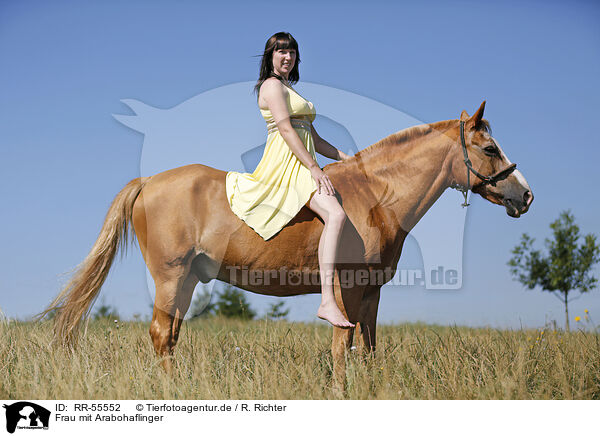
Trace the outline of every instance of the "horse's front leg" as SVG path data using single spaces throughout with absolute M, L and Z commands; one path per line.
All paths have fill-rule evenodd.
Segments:
M 375 352 L 376 340 L 376 326 L 378 307 L 380 296 L 380 286 L 365 289 L 362 301 L 361 301 L 357 327 L 360 335 L 358 341 L 358 345 L 362 350 L 364 354 L 371 354 Z
M 346 353 L 349 349 L 351 347 L 355 328 L 347 328 L 333 327 L 332 349 L 333 367 L 333 386 L 341 391 L 345 390 L 346 372 L 346 365 L 345 363 Z M 355 322 L 354 320 L 350 320 L 351 322 Z
M 344 328 L 334 327 L 332 341 L 333 375 L 334 387 L 345 390 L 346 370 L 345 359 L 346 353 L 351 347 L 355 328 Z M 363 295 L 364 287 L 348 285 L 341 286 L 339 279 L 339 272 L 336 268 L 334 276 L 334 293 L 338 307 L 350 322 L 357 323 L 360 310 L 360 305 Z

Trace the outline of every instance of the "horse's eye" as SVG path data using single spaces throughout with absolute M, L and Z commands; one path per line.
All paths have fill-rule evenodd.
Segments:
M 495 156 L 499 155 L 498 151 L 496 147 L 492 145 L 490 145 L 484 148 L 485 155 L 486 154 L 491 156 Z

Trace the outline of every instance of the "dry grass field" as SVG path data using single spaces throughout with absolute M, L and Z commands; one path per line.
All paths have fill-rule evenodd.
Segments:
M 151 346 L 147 322 L 90 321 L 86 335 L 73 353 L 47 347 L 51 331 L 51 323 L 4 322 L 0 324 L 0 331 L 4 339 L 0 345 L 0 398 L 11 399 L 363 399 L 600 399 L 600 334 L 580 331 L 570 333 L 548 330 L 503 330 L 404 324 L 378 327 L 378 349 L 374 356 L 363 357 L 357 350 L 350 351 L 347 358 L 347 388 L 345 393 L 332 388 L 332 362 L 330 351 L 331 329 L 325 325 L 266 321 L 240 321 L 209 317 L 184 323 L 176 352 L 177 370 L 172 378 L 164 374 Z

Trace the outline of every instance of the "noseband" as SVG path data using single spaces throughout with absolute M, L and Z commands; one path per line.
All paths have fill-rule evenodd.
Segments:
M 485 185 L 489 184 L 492 186 L 496 186 L 496 182 L 500 181 L 508 177 L 516 168 L 516 163 L 513 163 L 501 170 L 490 176 L 486 176 L 481 174 L 474 169 L 468 156 L 464 134 L 464 121 L 460 121 L 460 136 L 463 154 L 464 156 L 464 162 L 467 168 L 467 185 L 466 187 L 456 184 L 451 187 L 461 191 L 465 200 L 461 206 L 465 207 L 470 205 L 467 202 L 467 194 L 470 184 L 470 173 L 472 172 L 483 181 L 481 185 Z M 492 142 L 499 148 L 492 137 Z

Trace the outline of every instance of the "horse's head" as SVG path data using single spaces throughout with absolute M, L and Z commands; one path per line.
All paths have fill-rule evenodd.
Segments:
M 459 122 L 463 122 L 463 135 L 459 134 L 458 140 L 460 145 L 452 166 L 453 177 L 457 184 L 463 186 L 471 186 L 472 192 L 477 193 L 492 203 L 504 205 L 509 216 L 516 218 L 527 212 L 533 200 L 531 189 L 523 176 L 514 166 L 492 136 L 489 123 L 483 116 L 485 100 L 474 115 L 470 116 L 463 109 Z M 465 148 L 472 170 L 469 169 L 469 163 L 464 162 L 464 152 Z

